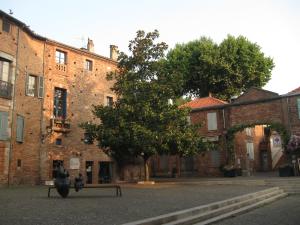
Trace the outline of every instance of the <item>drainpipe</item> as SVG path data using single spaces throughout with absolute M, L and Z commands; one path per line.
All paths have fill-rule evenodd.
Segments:
M 39 144 L 39 183 L 41 182 L 42 174 L 42 161 L 41 163 L 42 157 L 42 151 L 43 147 L 42 145 L 44 140 L 41 139 L 43 138 L 47 138 L 42 136 L 43 134 L 43 128 L 44 120 L 43 122 L 44 116 L 44 112 L 43 110 L 44 106 L 45 88 L 46 90 L 45 85 L 45 51 L 46 41 L 44 41 L 43 52 L 43 59 L 42 63 L 43 69 L 42 68 L 43 74 L 43 97 L 41 99 L 41 112 L 40 119 L 41 117 L 40 128 L 40 132 L 41 138 Z
M 14 86 L 12 96 L 13 94 L 12 103 L 13 103 L 12 106 L 11 126 L 10 145 L 9 155 L 8 168 L 8 179 L 7 184 L 9 187 L 10 183 L 10 177 L 12 156 L 13 146 L 12 142 L 13 142 L 12 138 L 13 134 L 14 120 L 15 102 L 16 100 L 15 96 L 16 90 L 16 86 L 18 66 L 18 59 L 19 47 L 19 43 L 20 29 L 18 26 L 17 35 L 17 42 L 16 57 L 15 74 L 14 81 Z

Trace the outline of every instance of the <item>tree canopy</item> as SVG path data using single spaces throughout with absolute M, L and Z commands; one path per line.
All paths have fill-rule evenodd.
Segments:
M 198 151 L 202 143 L 197 131 L 197 126 L 189 124 L 187 117 L 190 109 L 178 107 L 175 100 L 171 105 L 171 99 L 178 99 L 182 84 L 180 81 L 178 73 L 174 73 L 169 69 L 165 67 L 164 53 L 168 46 L 163 42 L 157 43 L 156 40 L 160 34 L 156 31 L 148 33 L 139 30 L 134 40 L 130 41 L 129 46 L 130 55 L 121 52 L 118 61 L 118 70 L 109 74 L 107 78 L 115 81 L 114 85 L 112 89 L 116 94 L 117 98 L 112 107 L 100 105 L 94 107 L 93 113 L 101 120 L 100 124 L 85 123 L 82 126 L 92 137 L 97 139 L 100 147 L 115 159 L 120 165 L 124 164 L 133 157 L 143 157 L 145 164 L 145 169 L 146 179 L 149 179 L 148 166 L 148 158 L 155 154 L 175 154 L 186 155 Z
M 167 55 L 168 63 L 168 67 L 182 74 L 184 83 L 183 94 L 191 94 L 200 97 L 204 97 L 211 93 L 221 99 L 227 100 L 251 87 L 262 87 L 271 79 L 271 72 L 274 66 L 273 60 L 269 57 L 266 58 L 260 47 L 256 43 L 252 43 L 243 36 L 234 37 L 229 35 L 219 44 L 214 43 L 210 38 L 203 37 L 198 40 L 192 41 L 185 44 L 177 44 L 174 49 L 171 49 Z

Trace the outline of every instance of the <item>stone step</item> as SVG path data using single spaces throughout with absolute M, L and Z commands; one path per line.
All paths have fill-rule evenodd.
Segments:
M 169 223 L 165 223 L 165 225 L 188 225 L 203 221 L 208 220 L 212 218 L 217 217 L 224 214 L 243 208 L 261 201 L 275 197 L 283 194 L 283 190 L 276 190 L 276 191 L 259 196 L 232 204 L 230 204 L 226 206 L 220 207 L 216 209 L 212 210 L 192 216 L 186 217 L 179 220 L 173 221 Z
M 229 199 L 209 204 L 192 208 L 171 213 L 155 217 L 129 223 L 126 223 L 126 225 L 147 225 L 170 224 L 181 224 L 175 222 L 182 222 L 182 224 L 190 224 L 189 219 L 185 222 L 186 218 L 190 218 L 192 223 L 218 216 L 218 215 L 226 213 L 230 211 L 233 211 L 251 204 L 253 204 L 259 201 L 281 195 L 283 194 L 283 190 L 282 190 L 277 187 L 273 187 L 257 192 L 244 195 Z
M 287 196 L 287 194 L 286 193 L 282 193 L 279 195 L 273 196 L 264 200 L 244 207 L 227 213 L 225 214 L 220 215 L 216 217 L 214 217 L 205 221 L 200 222 L 198 223 L 193 224 L 195 225 L 206 225 L 210 224 L 223 220 L 227 218 L 245 213 L 250 211 L 254 209 L 270 203 L 274 201 L 278 200 Z

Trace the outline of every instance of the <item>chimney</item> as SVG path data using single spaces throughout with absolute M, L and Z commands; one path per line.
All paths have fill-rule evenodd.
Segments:
M 92 40 L 88 38 L 87 49 L 89 51 L 93 53 L 94 53 L 94 44 Z
M 113 59 L 111 60 L 117 61 L 119 54 L 118 50 L 118 46 L 112 45 L 110 45 L 110 59 Z

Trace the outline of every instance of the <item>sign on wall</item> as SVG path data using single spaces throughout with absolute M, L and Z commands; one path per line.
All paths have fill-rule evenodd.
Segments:
M 70 161 L 70 169 L 79 169 L 80 167 L 80 162 L 79 158 L 71 158 Z

